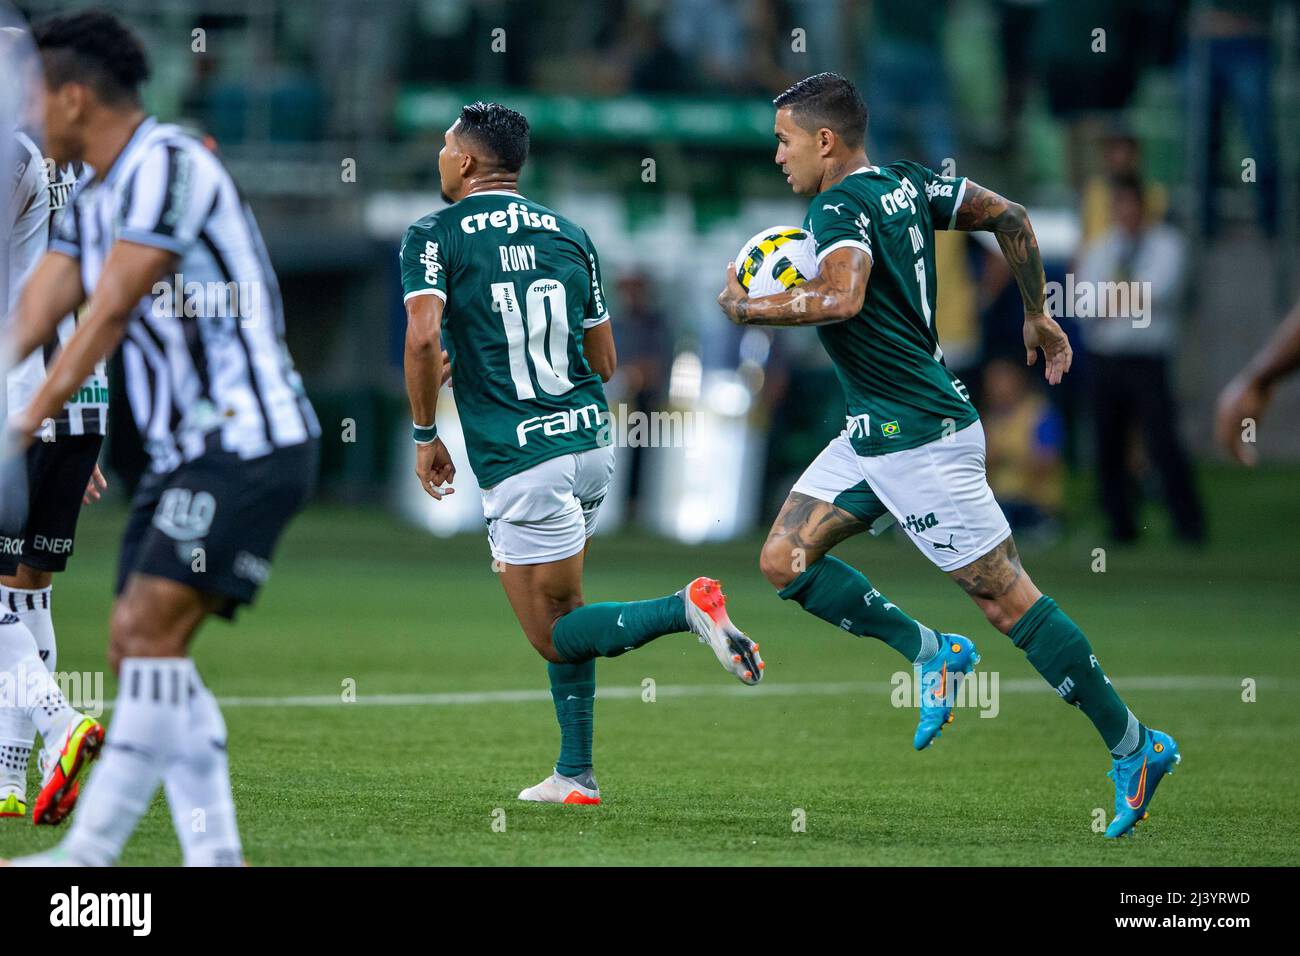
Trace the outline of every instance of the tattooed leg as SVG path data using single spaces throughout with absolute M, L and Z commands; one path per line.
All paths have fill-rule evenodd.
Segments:
M 1112 755 L 1119 760 L 1137 752 L 1147 741 L 1147 731 L 1122 700 L 1107 677 L 1086 635 L 1051 599 L 1040 592 L 1022 568 L 1014 542 L 1009 537 L 989 554 L 950 574 L 975 601 L 995 628 L 1007 634 L 1040 674 L 1065 702 L 1076 705 L 1092 722 Z
M 892 647 L 912 663 L 926 664 L 934 658 L 939 648 L 937 632 L 914 620 L 880 593 L 862 573 L 827 553 L 841 541 L 866 529 L 866 525 L 851 514 L 827 502 L 792 491 L 777 518 L 762 551 L 760 565 L 765 576 L 779 591 L 780 598 L 794 601 L 810 613 L 851 634 L 874 637 Z
M 1042 595 L 1022 567 L 1014 540 L 1009 536 L 990 552 L 972 563 L 948 573 L 952 578 L 970 595 L 992 625 L 1006 635 Z
M 786 587 L 807 568 L 823 557 L 840 542 L 865 530 L 867 526 L 848 512 L 830 503 L 793 491 L 787 498 L 770 531 L 760 556 L 760 567 L 767 580 L 778 589 Z

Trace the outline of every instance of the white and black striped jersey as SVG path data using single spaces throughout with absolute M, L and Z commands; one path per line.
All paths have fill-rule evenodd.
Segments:
M 9 311 L 15 306 L 23 285 L 47 249 L 50 237 L 71 193 L 86 170 L 79 163 L 59 170 L 47 164 L 36 144 L 20 131 L 17 136 L 20 157 L 14 183 L 11 208 L 15 218 L 9 239 L 8 262 Z M 51 423 L 54 436 L 104 434 L 108 407 L 108 383 L 102 361 Z M 14 417 L 26 407 L 44 382 L 47 369 L 57 355 L 61 344 L 69 339 L 75 330 L 75 317 L 70 315 L 59 323 L 55 337 L 9 371 L 6 378 L 8 414 Z
M 319 425 L 285 344 L 283 310 L 278 284 L 255 218 L 220 160 L 198 140 L 176 127 L 148 117 L 140 124 L 109 170 L 94 175 L 78 190 L 58 226 L 50 249 L 79 259 L 84 288 L 92 295 L 112 245 L 119 240 L 165 248 L 179 256 L 175 273 L 159 282 L 135 309 L 122 348 L 126 393 L 155 472 L 165 473 L 210 451 L 222 450 L 250 460 L 319 435 Z

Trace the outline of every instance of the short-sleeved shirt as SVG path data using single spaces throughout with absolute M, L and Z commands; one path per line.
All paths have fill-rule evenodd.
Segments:
M 248 460 L 319 436 L 319 425 L 288 351 L 278 283 L 256 221 L 229 174 L 214 153 L 180 128 L 146 117 L 108 170 L 95 174 L 76 194 L 57 224 L 50 250 L 78 259 L 84 289 L 92 299 L 111 248 L 120 240 L 161 248 L 177 255 L 174 274 L 162 277 L 134 308 L 122 347 L 126 393 L 155 473 L 166 473 L 210 451 L 230 452 Z
M 432 294 L 445 301 L 442 319 L 443 343 L 451 360 L 456 408 L 463 427 L 470 464 L 484 489 L 546 460 L 608 444 L 608 409 L 600 377 L 589 367 L 583 352 L 583 332 L 609 320 L 596 251 L 585 230 L 549 209 L 513 191 L 477 192 L 414 223 L 407 231 L 399 253 L 405 299 Z
M 10 205 L 15 217 L 8 239 L 8 308 L 11 313 L 24 286 L 47 249 L 50 237 L 67 203 L 68 197 L 88 174 L 80 164 L 70 164 L 60 169 L 47 164 L 36 145 L 27 135 L 20 132 L 16 134 L 20 157 Z M 52 421 L 52 437 L 105 433 L 109 392 L 104 363 L 101 361 Z M 76 318 L 70 314 L 58 323 L 55 336 L 8 371 L 5 382 L 8 416 L 14 418 L 23 411 L 43 384 L 49 367 L 75 330 Z
M 934 250 L 934 230 L 952 228 L 966 185 L 966 179 L 943 177 L 914 162 L 899 162 L 882 167 L 863 167 L 813 198 L 803 227 L 813 234 L 819 264 L 836 249 L 855 247 L 870 257 L 873 266 L 861 311 L 847 321 L 817 327 L 819 336 L 832 360 L 845 394 L 849 437 L 857 453 L 868 457 L 916 447 L 943 438 L 979 419 L 964 384 L 945 367 L 934 324 L 937 285 Z

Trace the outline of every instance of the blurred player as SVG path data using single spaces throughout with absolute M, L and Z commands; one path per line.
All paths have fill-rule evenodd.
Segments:
M 1244 436 L 1248 419 L 1256 427 L 1271 401 L 1275 384 L 1300 367 L 1300 304 L 1297 304 L 1271 338 L 1260 349 L 1247 365 L 1223 390 L 1218 399 L 1215 425 L 1216 439 L 1237 461 L 1252 467 L 1258 462 L 1258 454 L 1253 441 L 1247 441 Z
M 795 194 L 813 196 L 804 226 L 815 238 L 820 275 L 787 293 L 749 299 L 731 267 L 718 304 L 739 325 L 816 326 L 847 396 L 846 426 L 795 483 L 762 549 L 761 568 L 781 597 L 854 634 L 879 637 L 921 670 L 923 696 L 914 747 L 925 749 L 952 717 L 952 675 L 969 672 L 979 659 L 970 640 L 928 628 L 881 595 L 861 573 L 827 553 L 838 543 L 892 513 L 919 549 L 969 593 L 994 627 L 1008 635 L 1064 700 L 1079 707 L 1096 727 L 1114 760 L 1117 811 L 1106 835 L 1121 836 L 1143 817 L 1158 782 L 1179 758 L 1173 738 L 1143 726 L 1115 692 L 1080 628 L 1034 586 L 1021 564 L 1006 520 L 986 482 L 984 433 L 964 385 L 945 367 L 935 331 L 934 229 L 992 230 L 1023 294 L 1026 361 L 1032 366 L 1043 349 L 1047 382 L 1057 384 L 1070 367 L 1071 349 L 1065 334 L 1044 309 L 1044 269 L 1025 209 L 961 177 L 943 177 L 912 161 L 873 167 L 864 152 L 867 109 L 851 82 L 827 72 L 803 80 L 776 98 L 776 159 Z
M 95 171 L 60 220 L 56 236 L 22 292 L 15 320 L 15 355 L 22 358 L 52 336 L 60 319 L 88 299 L 80 321 L 12 430 L 24 440 L 59 409 L 106 355 L 122 345 L 126 392 L 152 462 L 138 489 L 124 535 L 110 633 L 109 661 L 119 674 L 119 691 L 111 727 L 67 838 L 52 851 L 15 862 L 25 865 L 108 865 L 116 860 L 159 786 L 164 785 L 187 865 L 239 865 L 243 858 L 231 795 L 222 715 L 186 653 L 191 639 L 209 614 L 231 619 L 268 577 L 274 544 L 311 491 L 320 429 L 287 352 L 278 287 L 257 225 L 221 162 L 197 140 L 143 113 L 138 92 L 149 70 L 139 41 L 109 13 L 90 11 L 52 18 L 34 29 L 46 77 L 45 124 L 50 155 L 60 164 L 83 161 Z M 191 826 L 196 809 L 204 813 L 204 828 Z
M 79 789 L 78 779 L 102 742 L 103 727 L 72 709 L 51 679 L 57 668 L 57 649 L 52 614 L 52 575 L 65 569 L 73 547 L 81 504 L 97 498 L 106 484 L 96 463 L 103 440 L 107 414 L 107 385 L 102 361 L 52 419 L 42 422 L 37 440 L 25 453 L 28 502 L 25 521 L 0 520 L 0 614 L 17 618 L 23 627 L 0 629 L 0 666 L 19 686 L 34 676 L 41 689 L 38 694 L 27 693 L 19 706 L 0 706 L 0 818 L 25 816 L 27 764 L 39 720 L 44 747 L 40 763 L 43 785 L 32 810 L 35 824 L 57 824 L 71 811 Z M 33 141 L 22 132 L 15 135 L 25 154 L 14 188 L 11 208 L 18 213 L 8 246 L 10 312 L 25 281 L 45 252 L 55 220 L 77 182 L 79 165 L 60 168 L 53 183 L 47 182 L 46 162 Z M 75 318 L 69 315 L 60 323 L 55 336 L 10 370 L 6 378 L 9 421 L 15 421 L 39 388 L 48 365 L 75 328 Z M 34 650 L 45 675 L 40 673 L 30 654 Z M 66 760 L 52 759 L 64 751 Z
M 404 238 L 400 254 L 407 316 L 405 367 L 421 486 L 436 500 L 449 493 L 456 469 L 434 426 L 445 344 L 469 456 L 481 486 L 490 547 L 510 604 L 531 644 L 547 662 L 562 745 L 554 774 L 518 795 L 522 801 L 599 804 L 600 794 L 592 769 L 596 657 L 616 657 L 669 633 L 693 632 L 711 646 L 724 668 L 749 685 L 763 676 L 758 647 L 729 622 L 719 582 L 699 577 L 675 594 L 653 600 L 583 605 L 582 574 L 585 551 L 612 476 L 614 457 L 608 438 L 608 411 L 602 385 L 614 372 L 616 357 L 595 249 L 583 229 L 518 192 L 518 177 L 530 144 L 527 120 L 513 109 L 479 102 L 465 107 L 446 135 L 438 163 L 444 200 L 453 204 L 414 223 Z

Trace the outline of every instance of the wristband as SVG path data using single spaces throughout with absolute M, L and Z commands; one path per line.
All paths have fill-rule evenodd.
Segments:
M 425 445 L 433 443 L 437 438 L 436 424 L 431 424 L 427 426 L 423 426 L 413 423 L 413 440 L 418 445 Z

